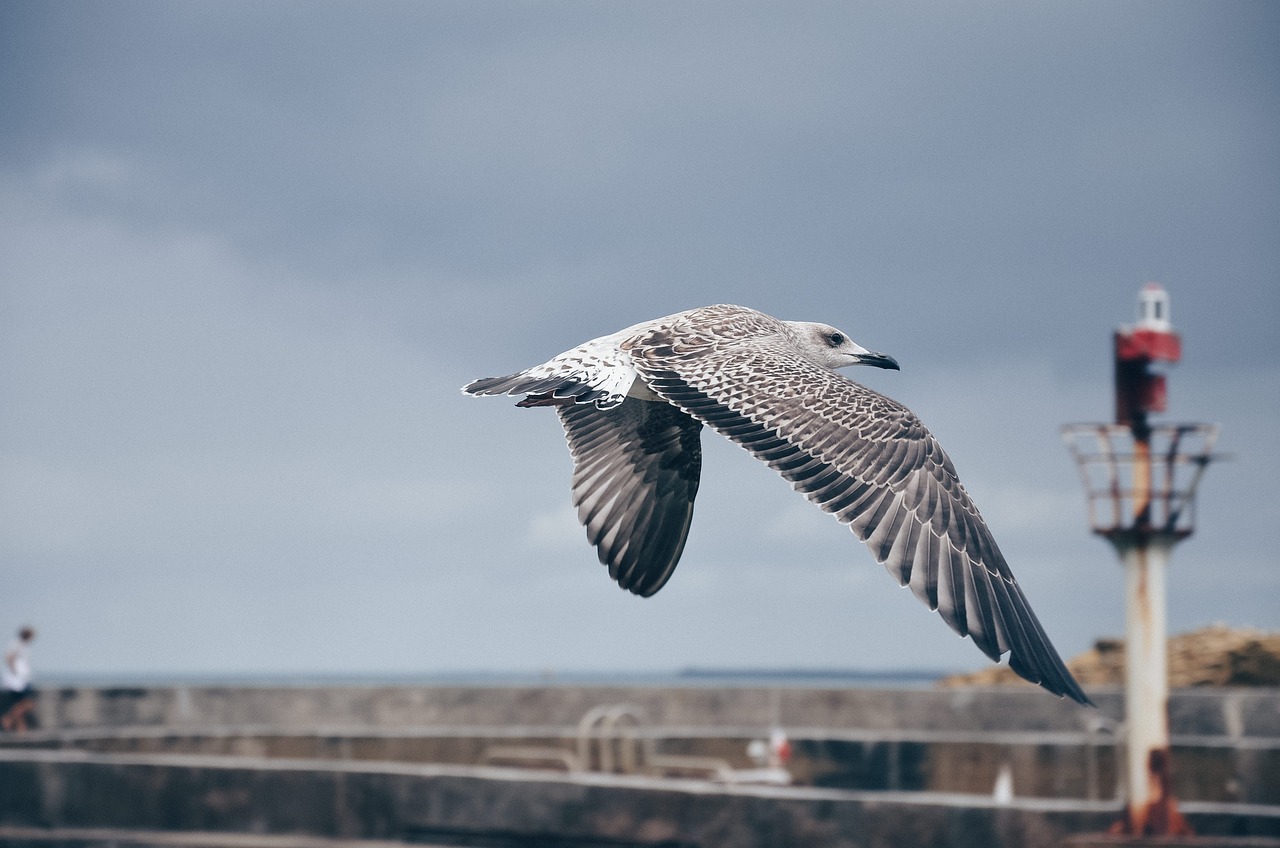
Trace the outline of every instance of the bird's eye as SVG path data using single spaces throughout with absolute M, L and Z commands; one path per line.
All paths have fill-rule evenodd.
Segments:
M 828 340 L 833 347 L 837 347 L 843 344 L 846 340 L 843 334 L 838 332 L 834 332 L 828 335 Z

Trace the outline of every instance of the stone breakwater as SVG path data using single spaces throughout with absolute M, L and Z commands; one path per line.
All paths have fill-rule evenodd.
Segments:
M 1116 793 L 1122 705 L 1116 690 L 1092 693 L 1101 708 L 1088 710 L 1029 689 L 882 690 L 796 687 L 460 686 L 82 687 L 44 690 L 40 707 L 41 730 L 25 737 L 0 737 L 0 827 L 129 829 L 157 833 L 263 834 L 489 845 L 980 845 L 987 846 L 1052 845 L 1071 834 L 1104 829 L 1121 809 Z M 1178 795 L 1201 833 L 1280 836 L 1280 691 L 1264 689 L 1175 691 L 1170 705 Z M 746 748 L 778 727 L 790 738 L 792 786 L 761 786 L 731 782 L 754 767 Z M 621 729 L 605 762 L 600 738 L 581 756 L 579 719 L 601 705 L 623 705 L 639 719 Z M 521 769 L 486 758 L 498 748 L 561 752 L 558 761 L 531 760 Z M 683 772 L 657 765 L 693 764 Z

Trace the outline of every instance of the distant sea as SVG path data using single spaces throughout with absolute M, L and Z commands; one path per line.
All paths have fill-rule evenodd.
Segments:
M 468 686 L 558 685 L 699 687 L 714 686 L 784 686 L 894 688 L 930 686 L 943 677 L 958 670 L 920 669 L 888 669 L 884 670 L 692 667 L 672 672 L 546 670 L 542 671 L 446 671 L 430 673 L 398 673 L 370 674 L 299 672 L 205 673 L 163 672 L 50 672 L 41 674 L 37 686 L 160 686 L 181 685 L 214 686 Z

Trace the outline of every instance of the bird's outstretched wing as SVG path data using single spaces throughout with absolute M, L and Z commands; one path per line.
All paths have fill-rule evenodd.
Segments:
M 600 560 L 620 586 L 640 596 L 651 596 L 667 582 L 681 555 L 688 535 L 701 468 L 700 423 L 669 403 L 628 398 L 618 406 L 604 411 L 589 402 L 557 406 L 574 462 L 572 485 L 574 505 Z
M 750 451 L 777 471 L 817 505 L 851 528 L 885 567 L 960 634 L 969 636 L 994 661 L 1009 651 L 1009 666 L 1023 678 L 1082 703 L 1090 703 L 1048 639 L 989 531 L 939 444 L 909 409 L 834 372 L 807 361 L 781 337 L 774 341 L 753 338 L 750 344 L 702 344 L 660 326 L 627 344 L 641 377 L 654 392 Z

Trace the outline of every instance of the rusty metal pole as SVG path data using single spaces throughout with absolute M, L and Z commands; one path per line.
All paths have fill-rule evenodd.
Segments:
M 1127 792 L 1130 834 L 1145 833 L 1148 805 L 1153 797 L 1147 768 L 1151 750 L 1168 750 L 1167 699 L 1167 658 L 1165 646 L 1165 570 L 1168 559 L 1166 551 L 1158 555 L 1151 545 L 1151 481 L 1150 433 L 1143 413 L 1137 413 L 1131 422 L 1134 444 L 1131 478 L 1133 521 L 1128 531 L 1111 538 L 1122 560 L 1125 573 L 1126 597 L 1125 714 L 1127 761 Z
M 1189 835 L 1190 828 L 1180 814 L 1171 790 L 1171 758 L 1169 738 L 1166 612 L 1166 573 L 1172 549 L 1178 539 L 1167 531 L 1153 526 L 1153 473 L 1151 451 L 1152 432 L 1143 409 L 1134 409 L 1128 421 L 1134 441 L 1131 473 L 1132 521 L 1126 530 L 1109 536 L 1120 556 L 1125 573 L 1126 595 L 1125 711 L 1128 820 L 1124 832 L 1135 835 Z
M 1166 606 L 1165 576 L 1173 541 L 1157 537 L 1117 543 L 1126 576 L 1126 649 L 1125 708 L 1129 834 L 1162 834 L 1186 832 L 1169 787 L 1169 764 L 1168 685 L 1165 612 Z
M 1152 544 L 1151 505 L 1152 478 L 1150 432 L 1144 411 L 1134 410 L 1127 414 L 1134 442 L 1131 470 L 1132 523 L 1123 531 L 1110 536 L 1124 567 L 1126 594 L 1125 713 L 1126 741 L 1126 774 L 1129 834 L 1146 833 L 1149 806 L 1159 791 L 1150 778 L 1148 767 L 1153 752 L 1169 750 L 1167 711 L 1168 694 L 1165 619 L 1165 573 L 1169 553 Z

